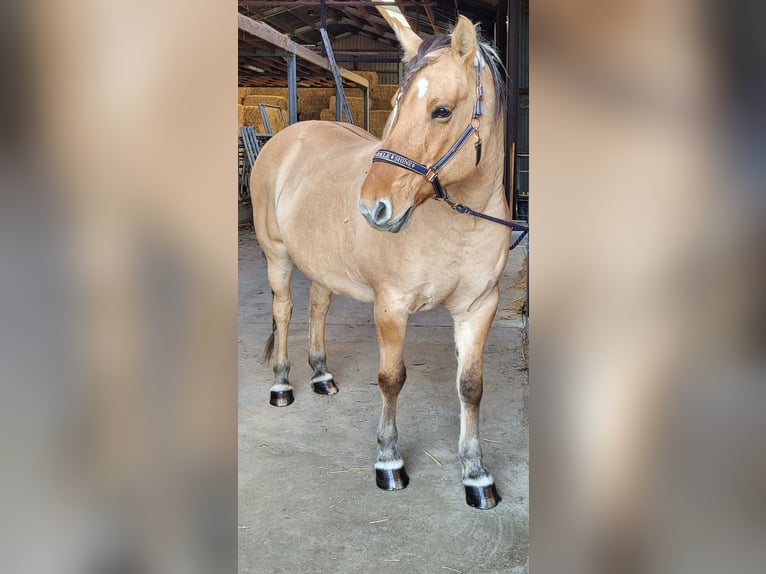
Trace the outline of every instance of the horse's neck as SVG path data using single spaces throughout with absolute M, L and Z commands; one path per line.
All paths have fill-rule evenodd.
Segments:
M 481 159 L 475 170 L 455 188 L 455 193 L 451 194 L 453 200 L 459 203 L 463 203 L 474 210 L 483 211 L 496 206 L 501 206 L 502 202 L 496 201 L 500 198 L 504 200 L 502 191 L 503 173 L 504 169 L 503 163 L 504 151 L 502 146 L 503 138 L 492 135 L 482 141 L 482 154 Z

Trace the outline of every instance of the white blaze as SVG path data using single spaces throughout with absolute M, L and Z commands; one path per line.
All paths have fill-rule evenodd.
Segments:
M 428 81 L 426 78 L 422 78 L 417 82 L 418 92 L 417 96 L 419 99 L 421 98 L 425 95 L 428 87 Z

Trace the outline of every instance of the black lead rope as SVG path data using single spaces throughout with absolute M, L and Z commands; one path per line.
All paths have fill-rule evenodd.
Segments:
M 521 235 L 510 245 L 510 250 L 516 247 L 529 232 L 528 227 L 523 225 L 491 216 L 474 210 L 467 206 L 452 201 L 447 192 L 441 185 L 438 179 L 438 172 L 452 159 L 468 140 L 472 132 L 478 138 L 475 144 L 476 166 L 480 162 L 482 147 L 478 127 L 473 125 L 473 120 L 477 120 L 483 113 L 483 87 L 481 83 L 482 60 L 477 56 L 476 65 L 476 100 L 471 124 L 464 131 L 452 147 L 431 167 L 422 164 L 391 150 L 381 149 L 374 154 L 372 161 L 386 163 L 406 169 L 427 178 L 434 188 L 434 199 L 444 201 L 456 212 L 470 215 L 509 227 L 513 230 L 522 231 Z M 400 93 L 397 97 L 397 103 L 401 95 Z
M 444 196 L 442 200 L 454 210 L 459 213 L 467 214 L 509 227 L 511 230 L 522 231 L 521 235 L 511 244 L 509 250 L 514 249 L 529 232 L 528 226 L 519 224 L 476 211 L 465 205 L 452 201 L 444 189 Z

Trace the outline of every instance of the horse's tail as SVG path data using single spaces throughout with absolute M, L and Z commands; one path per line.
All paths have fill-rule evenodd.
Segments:
M 267 366 L 271 361 L 274 349 L 276 328 L 276 322 L 272 319 L 272 331 L 267 340 L 263 353 L 261 363 Z

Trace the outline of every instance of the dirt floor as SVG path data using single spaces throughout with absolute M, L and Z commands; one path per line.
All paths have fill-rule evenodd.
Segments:
M 282 409 L 268 405 L 272 368 L 261 364 L 260 357 L 271 328 L 271 295 L 266 276 L 266 264 L 251 227 L 242 227 L 239 236 L 239 573 L 463 573 L 528 572 L 528 471 L 527 372 L 523 366 L 518 298 L 524 294 L 517 284 L 524 250 L 513 250 L 501 282 L 501 305 L 486 345 L 481 430 L 484 461 L 493 474 L 503 501 L 493 510 L 479 511 L 466 505 L 458 457 L 459 403 L 455 388 L 455 362 L 451 318 L 443 308 L 411 316 L 406 336 L 405 356 L 408 378 L 400 397 L 398 411 L 399 445 L 411 481 L 403 491 L 387 492 L 376 488 L 373 467 L 380 402 L 376 381 L 378 354 L 371 306 L 335 295 L 327 321 L 327 364 L 341 392 L 331 397 L 313 394 L 309 385 L 310 371 L 307 362 L 308 328 L 308 280 L 297 270 L 293 281 L 294 309 L 289 342 L 295 403 Z

